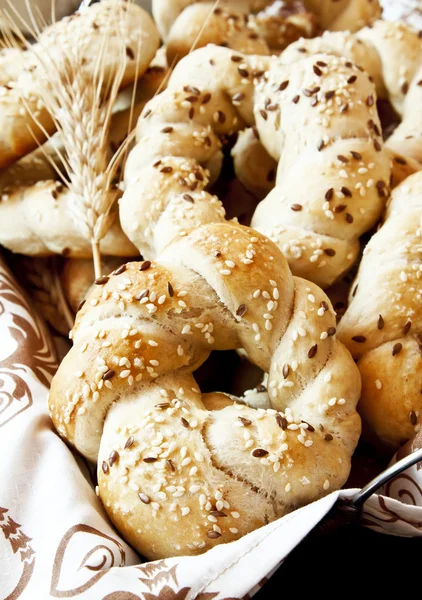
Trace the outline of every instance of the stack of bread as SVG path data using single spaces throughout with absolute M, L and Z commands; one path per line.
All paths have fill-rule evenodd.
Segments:
M 422 306 L 420 282 L 422 277 L 422 36 L 409 23 L 384 21 L 377 0 L 222 0 L 218 3 L 187 0 L 153 0 L 153 18 L 129 0 L 104 0 L 44 29 L 27 48 L 7 47 L 0 52 L 0 242 L 27 285 L 36 304 L 53 327 L 63 334 L 70 328 L 71 345 L 52 382 L 48 408 L 58 433 L 83 456 L 98 465 L 98 494 L 115 526 L 140 553 L 151 559 L 202 552 L 235 539 L 345 485 L 361 431 L 372 444 L 391 453 L 418 431 L 422 412 Z M 195 374 L 214 351 L 236 351 L 263 375 L 257 386 L 240 396 L 217 390 L 202 394 Z M 348 307 L 341 319 L 328 296 L 350 287 Z M 380 102 L 387 103 L 398 124 L 394 131 L 379 115 Z M 226 198 L 218 197 L 222 188 L 231 190 Z

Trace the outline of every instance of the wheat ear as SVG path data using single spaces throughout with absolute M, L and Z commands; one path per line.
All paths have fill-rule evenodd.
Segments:
M 72 209 L 85 236 L 91 242 L 95 276 L 101 277 L 100 242 L 107 232 L 112 222 L 110 211 L 117 198 L 117 190 L 114 183 L 118 169 L 124 157 L 128 142 L 118 149 L 110 161 L 108 140 L 112 111 L 124 77 L 127 61 L 124 24 L 124 12 L 120 8 L 118 14 L 112 11 L 103 31 L 99 51 L 94 63 L 94 76 L 88 77 L 84 68 L 84 55 L 89 53 L 87 40 L 81 37 L 75 38 L 72 49 L 60 49 L 60 65 L 56 59 L 48 37 L 40 34 L 29 0 L 25 0 L 31 20 L 30 32 L 38 43 L 27 49 L 36 55 L 42 77 L 40 88 L 41 98 L 62 137 L 65 155 L 58 155 L 65 172 L 66 183 L 75 198 Z M 114 42 L 115 69 L 106 68 L 110 61 L 107 55 L 111 38 Z M 48 137 L 30 108 L 26 107 L 35 124 Z M 140 37 L 138 44 L 136 65 L 138 65 L 142 42 Z M 35 136 L 30 126 L 31 133 Z

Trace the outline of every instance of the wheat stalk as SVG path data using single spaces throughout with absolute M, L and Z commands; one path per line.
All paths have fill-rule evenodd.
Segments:
M 95 60 L 93 77 L 87 77 L 84 67 L 84 57 L 89 51 L 88 40 L 79 35 L 74 41 L 71 49 L 60 48 L 60 65 L 54 57 L 48 36 L 39 35 L 39 26 L 31 9 L 30 0 L 25 0 L 31 19 L 31 26 L 25 25 L 38 43 L 34 46 L 28 46 L 28 50 L 35 53 L 42 73 L 42 83 L 39 87 L 41 98 L 63 140 L 64 153 L 58 156 L 65 172 L 64 180 L 75 199 L 72 208 L 85 237 L 91 241 L 95 275 L 101 277 L 101 259 L 99 245 L 112 222 L 110 211 L 118 196 L 113 182 L 131 139 L 125 141 L 110 161 L 108 139 L 113 108 L 123 80 L 127 62 L 123 12 L 118 15 L 112 11 L 103 31 L 99 52 Z M 108 42 L 111 38 L 115 41 L 114 69 L 107 68 Z M 45 137 L 50 137 L 24 99 L 25 105 L 35 124 Z M 140 36 L 136 56 L 136 72 L 139 72 L 139 60 L 142 40 Z M 30 127 L 31 132 L 41 149 L 42 145 Z M 17 19 L 16 10 L 9 4 Z M 15 22 L 6 12 L 9 21 Z

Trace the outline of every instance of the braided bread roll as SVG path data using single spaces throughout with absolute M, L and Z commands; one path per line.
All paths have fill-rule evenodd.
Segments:
M 194 52 L 181 61 L 171 76 L 167 90 L 148 104 L 137 125 L 137 144 L 129 156 L 125 173 L 126 190 L 120 202 L 120 215 L 123 231 L 146 257 L 154 257 L 175 237 L 202 223 L 223 221 L 224 215 L 220 202 L 204 190 L 209 178 L 203 168 L 215 163 L 220 151 L 219 137 L 236 132 L 253 123 L 253 103 L 258 131 L 267 151 L 279 162 L 276 188 L 258 207 L 251 225 L 275 239 L 287 256 L 294 272 L 327 287 L 348 270 L 356 259 L 359 248 L 359 236 L 374 225 L 381 214 L 387 197 L 390 173 L 389 161 L 383 150 L 374 86 L 367 76 L 346 60 L 324 55 L 304 59 L 292 65 L 284 65 L 274 58 L 242 56 L 224 48 L 208 47 Z M 254 88 L 263 75 L 269 80 Z M 305 125 L 306 136 L 301 137 L 300 132 Z M 303 177 L 304 168 L 308 170 L 308 178 Z
M 276 186 L 258 206 L 250 225 L 275 241 L 285 254 L 294 273 L 327 287 L 340 278 L 356 261 L 359 250 L 359 237 L 376 223 L 381 214 L 389 192 L 390 167 L 388 158 L 383 150 L 380 125 L 377 112 L 375 87 L 366 74 L 346 59 L 317 54 L 287 66 L 276 60 L 270 68 L 266 83 L 257 89 L 255 100 L 256 125 L 264 147 L 278 162 Z
M 420 419 L 422 414 L 421 383 L 420 376 L 422 365 L 421 343 L 422 309 L 420 286 L 421 272 L 421 249 L 422 171 L 410 177 L 394 190 L 384 224 L 368 243 L 349 299 L 349 307 L 339 324 L 339 337 L 357 359 L 363 385 L 359 409 L 370 435 L 389 449 L 397 448 L 404 440 L 411 438 L 420 427 Z
M 343 485 L 350 470 L 350 459 L 360 434 L 360 420 L 355 409 L 360 390 L 359 374 L 348 352 L 335 338 L 335 315 L 325 294 L 314 284 L 293 277 L 281 252 L 270 240 L 250 229 L 234 224 L 217 224 L 201 227 L 172 243 L 156 262 L 130 263 L 98 282 L 77 316 L 73 334 L 74 345 L 61 364 L 51 386 L 49 405 L 56 429 L 89 460 L 98 461 L 99 494 L 113 522 L 132 545 L 149 559 L 186 554 L 198 554 L 222 542 L 231 541 Z M 244 348 L 250 360 L 268 373 L 270 410 L 258 410 L 238 403 L 222 393 L 202 396 L 191 374 L 215 350 Z
M 254 81 L 265 72 L 270 62 L 270 57 L 245 56 L 224 48 L 210 46 L 193 51 L 177 65 L 169 79 L 167 89 L 148 103 L 137 124 L 137 144 L 129 154 L 125 169 L 125 192 L 120 201 L 120 218 L 124 232 L 147 258 L 155 257 L 173 238 L 203 223 L 223 221 L 225 214 L 220 201 L 205 190 L 210 180 L 218 176 L 221 166 L 221 138 L 236 132 L 253 123 L 253 103 Z
M 415 159 L 422 163 L 422 145 L 420 141 L 421 126 L 420 113 L 420 86 L 422 62 L 422 39 L 419 33 L 409 25 L 399 22 L 376 21 L 372 27 L 363 29 L 355 35 L 348 32 L 324 33 L 321 37 L 310 40 L 304 39 L 292 44 L 282 55 L 282 61 L 286 63 L 294 62 L 306 55 L 321 52 L 343 56 L 364 68 L 372 78 L 376 86 L 378 96 L 382 98 L 388 97 L 395 109 L 403 118 L 403 123 L 398 127 L 391 140 L 387 140 L 386 145 L 392 153 L 411 163 Z
M 39 42 L 25 51 L 19 63 L 19 70 L 15 67 L 6 68 L 5 75 L 0 75 L 1 92 L 0 97 L 0 168 L 7 166 L 37 147 L 29 128 L 33 128 L 37 140 L 45 140 L 45 135 L 41 128 L 36 126 L 31 116 L 31 112 L 49 134 L 54 132 L 54 125 L 50 116 L 42 102 L 41 86 L 45 85 L 44 63 L 51 59 L 58 68 L 66 63 L 66 57 L 71 47 L 75 44 L 75 39 L 83 40 L 83 67 L 87 80 L 93 79 L 104 38 L 104 32 L 111 23 L 114 28 L 110 33 L 104 71 L 104 82 L 116 72 L 117 62 L 120 58 L 119 47 L 119 37 L 123 35 L 127 41 L 126 69 L 122 81 L 122 88 L 142 75 L 153 57 L 159 45 L 158 32 L 150 16 L 135 4 L 121 0 L 104 0 L 85 9 L 49 27 L 40 35 Z M 7 54 L 0 62 L 0 71 L 8 58 Z M 138 46 L 142 37 L 142 50 L 138 53 Z

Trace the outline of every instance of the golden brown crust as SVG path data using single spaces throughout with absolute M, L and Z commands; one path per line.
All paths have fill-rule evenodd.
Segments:
M 230 541 L 342 485 L 348 476 L 351 455 L 359 437 L 360 423 L 355 408 L 361 387 L 357 369 L 345 348 L 335 338 L 335 315 L 325 294 L 315 285 L 292 276 L 286 261 L 276 246 L 262 235 L 239 225 L 224 223 L 204 226 L 174 241 L 155 262 L 130 263 L 97 283 L 79 312 L 73 332 L 74 344 L 53 381 L 49 400 L 52 417 L 59 432 L 85 456 L 98 461 L 99 494 L 113 522 L 133 545 L 148 558 L 200 553 L 219 543 Z M 258 410 L 223 395 L 205 396 L 205 406 L 192 374 L 213 349 L 225 350 L 244 347 L 250 360 L 268 372 L 269 409 Z
M 397 448 L 403 440 L 410 437 L 419 426 L 419 421 L 422 410 L 420 371 L 422 366 L 421 341 L 422 308 L 420 289 L 420 272 L 422 175 L 420 171 L 404 181 L 394 190 L 384 224 L 368 243 L 351 293 L 349 307 L 339 326 L 339 336 L 358 361 L 363 380 L 363 391 L 359 407 L 369 430 L 382 444 L 390 448 Z

